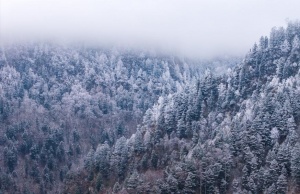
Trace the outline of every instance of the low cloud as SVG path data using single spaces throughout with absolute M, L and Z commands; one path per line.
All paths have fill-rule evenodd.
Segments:
M 190 0 L 100 0 L 42 0 L 0 0 L 0 42 L 32 40 L 52 40 L 68 42 L 84 42 L 96 44 L 109 44 L 120 46 L 157 48 L 194 57 L 199 57 L 228 54 L 233 55 L 240 55 L 245 53 L 261 35 L 268 35 L 270 30 L 274 26 L 285 26 L 287 18 L 292 20 L 300 18 L 299 8 L 300 1 L 294 0 L 270 0 L 212 0 L 208 1 Z

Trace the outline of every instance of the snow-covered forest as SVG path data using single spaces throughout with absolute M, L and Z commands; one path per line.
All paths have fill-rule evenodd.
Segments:
M 120 137 L 112 147 L 106 143 L 98 145 L 96 149 L 90 149 L 84 160 L 84 170 L 67 178 L 65 188 L 66 192 L 85 191 L 89 189 L 93 192 L 132 193 L 263 193 L 267 194 L 280 193 L 300 193 L 300 150 L 299 133 L 300 111 L 300 73 L 299 69 L 300 49 L 300 22 L 290 22 L 287 28 L 273 28 L 269 37 L 261 37 L 259 44 L 255 43 L 242 62 L 227 74 L 215 76 L 211 71 L 207 71 L 193 85 L 189 85 L 171 95 L 160 97 L 153 107 L 147 110 L 143 118 L 142 125 L 138 126 L 137 131 L 130 138 Z M 84 179 L 80 184 L 73 184 Z
M 159 99 L 183 90 L 188 85 L 195 82 L 208 67 L 217 65 L 223 60 L 226 67 L 234 66 L 238 59 L 216 59 L 212 61 L 206 60 L 201 62 L 142 51 L 133 51 L 121 49 L 106 49 L 77 46 L 64 46 L 47 43 L 33 43 L 28 44 L 6 46 L 1 49 L 0 72 L 0 115 L 1 141 L 0 149 L 3 154 L 3 158 L 0 162 L 2 167 L 0 188 L 4 191 L 17 192 L 33 191 L 43 193 L 47 191 L 54 192 L 61 192 L 65 177 L 69 174 L 82 170 L 85 157 L 90 149 L 96 149 L 99 144 L 106 143 L 112 147 L 120 137 L 130 138 L 142 122 L 144 113 L 155 104 Z
M 2 47 L 0 53 L 0 154 L 0 193 L 173 193 L 262 193 L 267 194 L 300 193 L 300 143 L 299 139 L 300 127 L 300 22 L 289 22 L 287 27 L 273 28 L 269 37 L 263 36 L 253 46 L 243 59 L 235 58 L 221 58 L 202 61 L 144 51 L 129 50 L 116 48 L 108 49 L 75 45 L 64 46 L 48 43 L 13 44 Z

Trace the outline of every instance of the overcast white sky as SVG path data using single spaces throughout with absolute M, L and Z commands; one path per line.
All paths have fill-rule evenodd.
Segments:
M 91 41 L 99 43 L 111 43 L 120 45 L 160 47 L 192 56 L 202 56 L 224 54 L 237 55 L 246 53 L 253 44 L 262 35 L 269 35 L 270 29 L 274 26 L 286 26 L 286 20 L 300 19 L 300 0 L 0 0 L 0 43 L 8 40 L 51 39 L 57 39 L 67 41 Z

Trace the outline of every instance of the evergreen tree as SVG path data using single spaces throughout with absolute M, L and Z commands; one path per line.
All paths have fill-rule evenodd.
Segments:
M 232 182 L 233 193 L 237 193 L 239 190 L 239 182 L 235 177 Z
M 138 130 L 135 134 L 133 148 L 136 153 L 142 153 L 144 151 L 143 138 L 141 132 Z
M 173 193 L 178 191 L 178 181 L 174 176 L 170 175 L 169 175 L 166 180 L 167 184 L 167 189 L 169 193 Z
M 276 181 L 278 177 L 280 174 L 280 168 L 277 161 L 274 158 L 273 162 L 272 160 L 269 168 L 270 177 L 269 178 L 270 182 L 275 183 L 276 183 Z
M 282 43 L 281 47 L 281 51 L 285 54 L 287 54 L 290 50 L 291 48 L 289 43 L 287 39 L 284 39 L 286 40 Z
M 280 194 L 285 194 L 287 189 L 287 177 L 283 174 L 281 174 L 278 178 L 276 185 L 277 185 L 277 192 Z
M 85 168 L 89 170 L 90 172 L 94 166 L 94 150 L 92 149 L 91 148 L 87 155 L 84 161 L 84 164 Z
M 96 190 L 99 192 L 101 190 L 102 186 L 103 182 L 102 184 L 102 179 L 100 173 L 96 178 Z
M 116 167 L 113 169 L 121 180 L 125 178 L 126 168 L 127 170 L 128 154 L 128 147 L 125 136 L 118 139 L 115 145 L 114 150 L 112 154 L 111 162 L 112 164 L 110 165 Z
M 186 132 L 186 128 L 187 130 L 185 122 L 183 116 L 179 121 L 178 119 L 177 130 L 177 135 L 179 138 L 183 138 L 187 136 L 185 134 Z
M 251 193 L 257 193 L 257 186 L 252 176 L 249 176 L 248 181 L 247 187 L 249 191 L 250 189 Z
M 141 180 L 137 171 L 134 171 L 126 182 L 126 185 L 127 189 L 131 190 L 135 189 L 140 185 L 138 184 L 142 183 L 142 180 Z
M 271 186 L 266 189 L 266 194 L 273 194 L 277 192 L 275 184 L 272 184 Z
M 187 177 L 185 181 L 184 189 L 184 193 L 191 194 L 196 193 L 197 183 L 197 179 L 196 175 L 190 172 L 189 172 Z
M 293 40 L 292 45 L 292 50 L 295 51 L 300 49 L 300 41 L 297 35 L 296 35 Z
M 106 143 L 104 144 L 99 144 L 94 154 L 94 161 L 95 167 L 99 169 L 100 173 L 105 177 L 108 177 L 109 173 L 110 163 L 109 165 L 110 155 L 110 149 L 108 144 Z
M 277 156 L 277 160 L 281 167 L 288 168 L 289 170 L 290 166 L 290 160 L 289 162 L 290 154 L 289 147 L 287 143 L 285 142 L 281 144 L 278 151 Z
M 121 185 L 118 183 L 120 182 L 116 182 L 113 187 L 113 192 L 114 194 L 117 193 L 121 190 Z
M 292 150 L 291 152 L 291 156 L 290 160 L 291 164 L 291 174 L 293 178 L 296 182 L 298 185 L 299 187 L 300 183 L 300 144 L 298 143 L 296 143 L 296 144 Z
M 264 36 L 261 36 L 260 40 L 259 41 L 259 49 L 262 50 L 266 49 L 268 45 L 268 42 L 267 44 Z
M 285 36 L 285 32 L 284 28 L 280 27 L 281 28 L 277 28 L 273 27 L 271 31 L 270 36 L 269 44 L 271 48 L 277 48 L 284 42 Z
M 9 172 L 13 172 L 15 168 L 17 165 L 18 160 L 17 151 L 15 147 L 13 146 L 9 148 L 7 147 L 4 148 L 4 152 L 3 155 L 5 164 L 8 168 Z

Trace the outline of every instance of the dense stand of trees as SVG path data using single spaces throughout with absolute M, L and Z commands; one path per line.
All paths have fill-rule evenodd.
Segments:
M 168 96 L 161 97 L 155 105 L 145 113 L 142 125 L 138 127 L 137 132 L 129 138 L 120 137 L 115 145 L 99 144 L 96 150 L 92 149 L 90 157 L 86 157 L 85 164 L 92 164 L 87 168 L 83 169 L 77 177 L 70 176 L 65 187 L 66 193 L 78 188 L 85 191 L 89 188 L 91 193 L 101 192 L 116 193 L 266 193 L 300 193 L 300 144 L 299 140 L 300 112 L 300 40 L 300 22 L 289 23 L 287 28 L 273 28 L 270 37 L 261 37 L 259 45 L 255 44 L 241 64 L 225 75 L 216 75 L 208 70 L 195 84 L 187 85 L 180 91 Z M 91 178 L 75 188 L 71 187 L 76 179 L 87 176 Z M 105 161 L 106 169 L 110 169 L 110 173 L 102 172 L 98 165 Z M 105 148 L 109 154 L 104 154 L 100 157 L 97 151 Z M 101 186 L 93 187 L 100 178 Z
M 300 113 L 300 22 L 290 22 L 287 28 L 273 28 L 269 37 L 262 37 L 247 54 L 242 62 L 226 74 L 206 70 L 181 59 L 131 51 L 103 50 L 97 48 L 65 47 L 49 44 L 14 45 L 2 48 L 0 56 L 0 152 L 3 153 L 0 162 L 0 193 L 174 193 L 300 193 L 300 148 L 299 135 Z M 224 60 L 225 64 L 235 63 L 236 59 Z M 222 60 L 217 60 L 206 64 L 222 64 Z
M 2 156 L 0 163 L 0 192 L 20 193 L 29 191 L 37 193 L 54 192 L 60 192 L 65 179 L 71 172 L 80 171 L 84 159 L 91 147 L 96 151 L 98 144 L 107 144 L 109 148 L 116 143 L 120 137 L 128 138 L 136 131 L 137 125 L 141 124 L 144 113 L 162 96 L 167 96 L 181 90 L 183 86 L 194 81 L 211 62 L 206 61 L 203 67 L 197 67 L 192 64 L 197 62 L 152 53 L 113 49 L 109 50 L 97 48 L 73 46 L 66 47 L 55 44 L 33 44 L 7 45 L 1 48 L 0 55 L 0 152 Z M 105 165 L 101 163 L 101 172 L 108 175 L 110 171 Z M 119 163 L 120 151 L 116 151 L 115 157 L 116 163 Z M 230 64 L 229 60 L 225 61 Z

